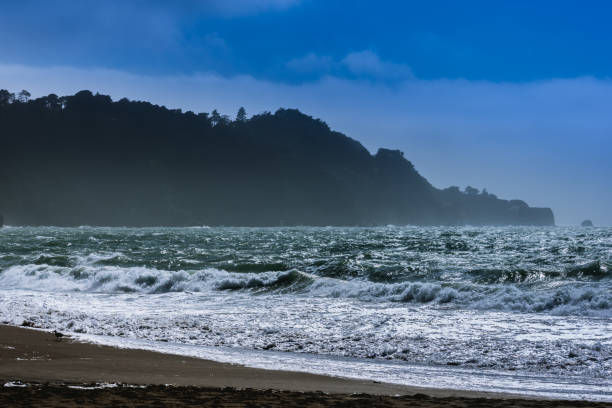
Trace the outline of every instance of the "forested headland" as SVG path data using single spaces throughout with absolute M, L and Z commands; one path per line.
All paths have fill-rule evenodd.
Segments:
M 207 113 L 182 112 L 149 103 L 124 99 L 114 101 L 108 96 L 82 91 L 70 96 L 50 95 L 33 100 L 27 90 L 16 94 L 0 90 L 0 211 L 8 225 L 192 226 L 196 225 L 261 226 L 296 225 L 375 225 L 396 224 L 435 225 L 554 225 L 554 217 L 550 208 L 533 208 L 519 200 L 503 200 L 472 187 L 439 189 L 432 186 L 398 150 L 379 149 L 374 156 L 358 142 L 329 128 L 327 124 L 293 109 L 281 109 L 248 117 L 242 108 L 233 120 L 217 112 Z

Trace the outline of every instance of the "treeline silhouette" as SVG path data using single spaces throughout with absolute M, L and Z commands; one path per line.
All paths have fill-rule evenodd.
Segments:
M 274 113 L 267 112 L 249 117 L 242 107 L 234 120 L 215 111 L 208 113 L 183 112 L 144 102 L 122 99 L 115 102 L 108 96 L 82 91 L 70 96 L 50 95 L 33 100 L 27 90 L 16 94 L 0 90 L 1 157 L 0 166 L 0 210 L 7 224 L 28 225 L 188 226 L 194 225 L 273 226 L 283 225 L 486 224 L 553 225 L 554 219 L 551 209 L 530 208 L 521 200 L 508 201 L 470 187 L 463 191 L 456 187 L 438 190 L 422 177 L 400 151 L 383 149 L 372 155 L 358 142 L 329 128 L 325 123 L 293 109 L 280 109 Z

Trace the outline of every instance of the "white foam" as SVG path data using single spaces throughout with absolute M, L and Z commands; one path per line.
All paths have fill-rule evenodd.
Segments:
M 116 383 L 99 383 L 93 386 L 83 386 L 71 385 L 67 387 L 73 389 L 86 390 L 104 389 L 107 388 L 116 388 L 120 385 Z
M 294 352 L 298 351 L 328 355 L 377 358 L 433 365 L 457 364 L 462 367 L 500 369 L 516 372 L 582 376 L 605 379 L 612 374 L 612 320 L 582 317 L 559 317 L 550 315 L 460 310 L 427 305 L 408 307 L 404 304 L 370 303 L 340 298 L 312 298 L 272 294 L 261 295 L 213 293 L 101 294 L 80 292 L 52 293 L 17 290 L 0 290 L 0 322 L 18 325 L 25 321 L 39 327 L 67 332 L 145 339 L 204 346 L 221 346 Z
M 247 273 L 234 273 L 212 268 L 195 271 L 169 271 L 143 267 L 125 267 L 98 265 L 99 262 L 122 257 L 123 253 L 116 252 L 108 254 L 91 254 L 85 257 L 79 257 L 75 267 L 67 267 L 31 264 L 11 266 L 0 274 L 0 287 L 64 292 L 77 291 L 104 293 L 127 293 L 210 292 L 226 290 L 243 290 L 291 292 L 312 297 L 353 298 L 365 301 L 386 301 L 416 303 L 433 303 L 482 310 L 502 310 L 522 312 L 545 312 L 560 315 L 588 315 L 612 318 L 612 287 L 610 282 L 592 284 L 584 283 L 539 289 L 529 288 L 523 289 L 515 285 L 494 284 L 488 285 L 465 283 L 404 282 L 400 283 L 379 283 L 360 280 L 345 280 L 322 277 L 294 270 L 275 272 Z
M 19 381 L 11 381 L 4 383 L 3 387 L 27 387 L 28 385 L 23 383 Z
M 260 351 L 235 348 L 195 346 L 182 344 L 153 342 L 145 340 L 123 339 L 112 337 L 85 335 L 76 335 L 82 340 L 104 345 L 153 351 L 199 358 L 263 369 L 293 371 L 356 379 L 368 380 L 419 387 L 445 389 L 455 389 L 517 394 L 548 398 L 599 401 L 612 401 L 612 383 L 608 381 L 591 381 L 578 377 L 539 375 L 520 375 L 495 370 L 467 369 L 448 367 L 436 367 L 384 361 L 315 355 L 311 354 L 284 353 L 269 351 Z
M 366 373 L 368 378 L 393 382 L 412 377 L 404 369 L 423 373 L 412 383 L 431 387 L 432 374 L 448 378 L 445 386 L 470 387 L 470 382 L 494 389 L 530 388 L 528 379 L 534 379 L 536 393 L 588 395 L 609 395 L 612 372 L 612 282 L 610 274 L 610 231 L 601 230 L 593 237 L 558 229 L 411 228 L 371 229 L 306 228 L 290 229 L 144 229 L 86 228 L 78 229 L 26 228 L 3 231 L 0 279 L 0 323 L 20 325 L 24 322 L 49 330 L 58 330 L 71 335 L 109 336 L 109 342 L 143 342 L 153 349 L 191 353 L 205 357 L 219 353 L 221 361 L 238 361 L 239 357 L 256 366 L 285 367 L 284 359 L 309 371 L 350 376 L 350 370 Z M 259 273 L 232 272 L 227 270 L 249 270 L 252 264 Z M 570 378 L 574 387 L 562 378 Z

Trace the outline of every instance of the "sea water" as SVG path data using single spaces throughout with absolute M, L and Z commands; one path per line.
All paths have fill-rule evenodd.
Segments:
M 5 228 L 0 230 L 0 323 L 19 325 L 26 321 L 40 328 L 55 329 L 97 343 L 175 353 L 263 368 L 286 369 L 420 386 L 509 392 L 563 398 L 583 398 L 612 401 L 612 228 L 518 227 L 387 227 L 367 228 L 92 228 Z

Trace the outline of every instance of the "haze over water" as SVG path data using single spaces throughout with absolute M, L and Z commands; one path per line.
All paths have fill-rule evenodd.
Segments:
M 369 228 L 75 228 L 43 228 L 11 227 L 0 230 L 0 322 L 18 325 L 25 321 L 45 329 L 56 329 L 103 343 L 163 350 L 270 368 L 283 368 L 420 385 L 509 391 L 542 395 L 612 400 L 612 228 L 508 227 L 387 227 Z M 419 370 L 435 370 L 435 375 L 418 377 Z
M 533 207 L 552 207 L 557 225 L 577 225 L 589 218 L 597 225 L 612 226 L 612 190 L 609 176 L 612 172 L 612 114 L 612 53 L 606 52 L 612 41 L 609 19 L 612 4 L 598 0 L 586 7 L 579 1 L 455 2 L 421 2 L 381 1 L 374 6 L 369 2 L 315 1 L 293 0 L 192 0 L 180 2 L 107 0 L 55 1 L 30 0 L 23 2 L 4 2 L 0 17 L 0 88 L 17 93 L 27 89 L 33 98 L 68 95 L 86 89 L 119 99 L 144 100 L 174 109 L 234 115 L 242 105 L 250 116 L 283 108 L 294 108 L 325 121 L 331 128 L 359 141 L 373 154 L 380 148 L 399 149 L 437 189 L 451 186 L 484 188 L 502 198 L 523 200 Z M 110 225 L 87 221 L 78 224 Z

